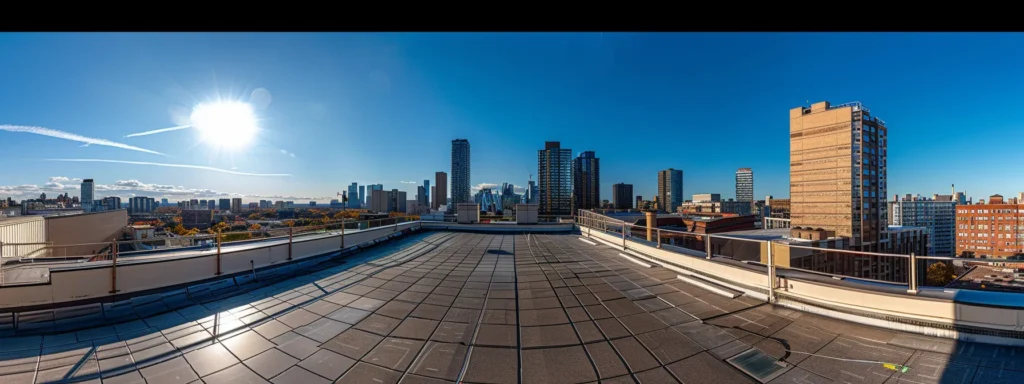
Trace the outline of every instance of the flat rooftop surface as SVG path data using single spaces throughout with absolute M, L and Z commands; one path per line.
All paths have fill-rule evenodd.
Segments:
M 647 268 L 622 257 L 616 248 L 587 244 L 574 235 L 511 235 L 429 232 L 395 242 L 402 247 L 381 257 L 351 265 L 343 264 L 233 296 L 137 320 L 62 334 L 0 339 L 0 384 L 83 381 L 98 383 L 328 383 L 664 383 L 755 383 L 755 374 L 772 383 L 1024 383 L 1024 349 L 953 341 L 870 327 L 771 306 L 746 297 L 730 299 L 679 281 L 675 273 L 661 267 Z M 910 366 L 904 374 L 885 367 L 884 363 Z

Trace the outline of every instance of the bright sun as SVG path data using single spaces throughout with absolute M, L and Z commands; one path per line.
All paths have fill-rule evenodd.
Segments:
M 246 147 L 256 136 L 259 130 L 252 106 L 246 103 L 233 101 L 221 101 L 213 103 L 202 103 L 195 107 L 190 117 L 191 125 L 199 130 L 203 141 L 214 146 L 230 149 L 238 149 Z

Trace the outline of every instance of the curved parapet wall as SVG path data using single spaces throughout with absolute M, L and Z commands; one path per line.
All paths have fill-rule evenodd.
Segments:
M 440 230 L 464 232 L 493 233 L 493 232 L 518 233 L 566 233 L 575 231 L 575 226 L 571 223 L 546 223 L 528 224 L 506 223 L 479 223 L 469 224 L 446 222 L 422 222 L 423 229 L 434 230 Z
M 958 293 L 938 290 L 947 293 L 944 297 L 929 297 L 865 284 L 858 286 L 831 283 L 829 278 L 815 280 L 798 274 L 779 274 L 772 290 L 767 269 L 764 265 L 725 262 L 717 257 L 713 260 L 699 255 L 690 255 L 664 249 L 634 241 L 627 241 L 619 234 L 583 229 L 582 236 L 611 246 L 619 247 L 644 261 L 658 264 L 677 271 L 766 301 L 773 295 L 775 304 L 799 310 L 891 329 L 962 340 L 1024 345 L 1024 304 L 1024 294 L 996 292 L 971 292 L 986 297 L 966 302 L 959 300 Z
M 405 231 L 417 230 L 422 227 L 418 221 L 378 227 L 347 233 L 343 237 L 338 234 L 316 235 L 226 247 L 219 251 L 215 248 L 189 251 L 156 257 L 141 257 L 119 260 L 116 265 L 111 261 L 97 261 L 49 268 L 49 280 L 41 283 L 0 286 L 0 313 L 32 309 L 50 308 L 81 303 L 117 301 L 133 296 L 176 287 L 183 287 L 206 281 L 219 280 L 236 275 L 244 275 L 333 253 L 347 251 L 386 240 Z

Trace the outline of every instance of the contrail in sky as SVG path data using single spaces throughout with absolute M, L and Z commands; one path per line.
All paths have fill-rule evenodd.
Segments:
M 125 138 L 132 137 L 143 136 L 172 131 L 180 130 L 190 128 L 193 126 L 189 125 L 181 125 L 183 126 L 178 126 L 166 128 L 159 129 L 138 133 L 130 134 L 123 137 L 127 137 Z
M 29 133 L 46 136 L 83 143 L 87 145 L 99 145 L 131 150 L 166 156 L 165 154 L 158 152 L 134 146 L 103 139 L 92 138 L 58 130 L 48 128 L 32 126 L 8 125 L 0 125 L 0 130 L 4 131 Z
M 71 162 L 91 162 L 114 163 L 122 164 L 145 165 L 164 167 L 183 168 L 197 169 L 236 175 L 249 176 L 272 177 L 289 177 L 293 175 L 289 174 L 265 174 L 241 172 L 205 166 L 181 164 L 158 163 L 152 162 L 127 161 L 103 159 L 46 159 L 46 161 Z

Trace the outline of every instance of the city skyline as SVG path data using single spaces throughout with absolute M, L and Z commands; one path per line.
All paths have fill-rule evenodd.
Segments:
M 0 44 L 20 59 L 0 64 L 0 77 L 8 87 L 0 91 L 0 132 L 1 152 L 0 197 L 27 198 L 42 192 L 78 195 L 76 179 L 95 179 L 95 198 L 142 196 L 186 200 L 192 196 L 327 202 L 353 181 L 415 194 L 418 181 L 450 166 L 450 140 L 463 137 L 473 143 L 471 179 L 475 186 L 513 183 L 520 193 L 536 170 L 533 154 L 546 141 L 559 141 L 574 154 L 594 150 L 603 160 L 601 195 L 610 197 L 613 181 L 634 185 L 634 194 L 650 198 L 656 193 L 658 170 L 673 168 L 684 171 L 684 201 L 696 193 L 732 194 L 736 168 L 752 168 L 757 175 L 753 198 L 788 197 L 788 134 L 786 110 L 819 100 L 864 102 L 890 126 L 889 194 L 932 195 L 955 183 L 976 201 L 992 194 L 1012 195 L 1024 189 L 1021 170 L 1011 165 L 1012 141 L 991 141 L 989 137 L 1015 131 L 1024 119 L 1008 112 L 1022 100 L 1012 92 L 1021 81 L 1013 65 L 1021 60 L 1008 46 L 1024 46 L 1024 40 L 998 34 L 868 35 L 820 34 L 725 35 L 563 34 L 504 35 L 500 34 L 269 34 L 249 35 L 89 34 L 5 34 Z M 181 110 L 220 96 L 259 104 L 260 134 L 245 151 L 226 151 L 223 136 L 212 146 L 194 130 L 177 129 Z M 716 154 L 714 147 L 689 147 L 689 152 L 641 150 L 650 136 L 652 144 L 720 142 L 722 137 L 746 137 L 755 150 Z M 986 69 L 966 76 L 961 58 L 923 61 L 921 54 L 938 46 L 972 46 Z M 850 43 L 866 46 L 889 58 L 884 64 L 857 57 L 850 61 L 816 60 L 840 55 Z M 728 64 L 740 54 L 765 65 L 747 68 Z M 611 141 L 608 137 L 626 132 L 633 142 Z M 415 156 L 380 156 L 381 148 Z M 666 48 L 682 46 L 688 54 L 666 54 Z M 968 154 L 961 150 L 984 144 L 987 150 Z M 177 50 L 166 61 L 157 47 Z M 556 56 L 560 60 L 539 60 L 537 51 Z M 327 63 L 349 63 L 330 70 L 317 70 Z M 828 67 L 799 64 L 811 60 L 830 63 Z M 954 105 L 939 116 L 934 111 L 942 104 Z M 874 84 L 870 89 L 859 86 L 865 75 Z M 411 139 L 427 125 L 431 135 Z M 56 158 L 113 162 L 47 161 Z M 693 62 L 686 57 L 703 54 L 706 60 Z M 407 109 L 408 118 L 387 113 Z M 51 130 L 12 129 L 17 125 Z

